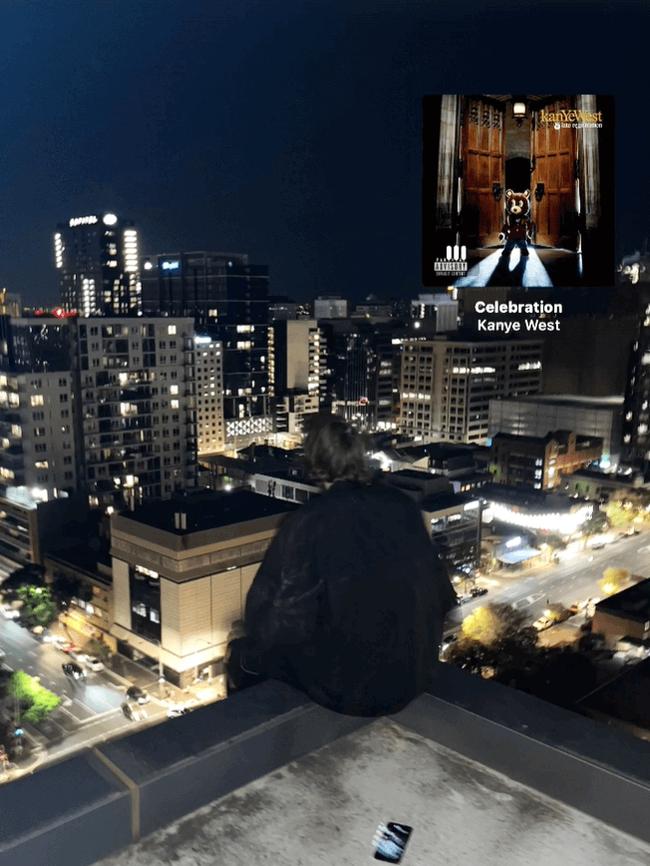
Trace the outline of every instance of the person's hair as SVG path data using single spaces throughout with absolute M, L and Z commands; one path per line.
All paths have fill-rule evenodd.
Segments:
M 366 458 L 365 445 L 362 435 L 340 416 L 319 414 L 304 419 L 303 427 L 305 435 L 304 448 L 305 463 L 309 476 L 314 480 L 321 483 L 331 483 L 341 480 L 348 480 L 368 484 L 372 475 Z

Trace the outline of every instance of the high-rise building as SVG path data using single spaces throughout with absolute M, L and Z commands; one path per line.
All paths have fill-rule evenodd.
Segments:
M 0 290 L 0 315 L 14 316 L 18 317 L 22 315 L 22 303 L 21 296 L 16 293 L 9 293 L 5 287 Z
M 59 224 L 54 235 L 54 258 L 59 277 L 61 303 L 65 311 L 76 311 L 82 316 L 102 315 L 107 316 L 137 315 L 141 313 L 141 285 L 139 271 L 138 232 L 133 223 L 112 213 L 89 215 L 70 218 L 67 222 Z
M 148 257 L 143 264 L 143 302 L 145 310 L 172 316 L 192 316 L 198 333 L 209 335 L 223 343 L 224 410 L 226 439 L 231 444 L 243 444 L 272 431 L 268 386 L 268 267 L 249 264 L 247 255 L 198 251 L 173 253 Z
M 394 427 L 393 379 L 396 350 L 392 340 L 395 330 L 392 324 L 373 323 L 362 320 L 343 319 L 320 323 L 320 328 L 324 361 L 321 385 L 321 406 L 324 410 L 334 412 L 367 430 L 388 430 Z
M 88 318 L 39 317 L 16 319 L 0 316 L 0 342 L 5 350 L 0 356 L 0 475 L 4 486 L 27 486 L 38 499 L 50 499 L 75 490 L 86 492 L 92 505 L 117 508 L 134 505 L 148 498 L 164 498 L 194 485 L 196 449 L 194 390 L 194 332 L 191 318 L 96 317 Z
M 321 355 L 320 334 L 316 320 L 290 319 L 276 321 L 269 325 L 269 387 L 274 401 L 276 417 L 276 432 L 298 433 L 304 416 L 318 411 Z
M 629 369 L 624 404 L 623 431 L 623 453 L 627 458 L 642 461 L 646 466 L 650 459 L 650 293 L 646 289 L 642 294 L 643 311 L 639 318 L 636 338 L 633 343 L 629 363 Z
M 404 343 L 401 362 L 400 407 L 400 431 L 423 441 L 482 442 L 488 437 L 489 399 L 534 395 L 542 391 L 542 340 L 511 340 L 481 341 L 459 335 L 438 336 L 432 340 L 415 340 Z
M 223 347 L 221 342 L 204 335 L 196 335 L 194 339 L 196 416 L 197 434 L 197 449 L 199 454 L 213 453 L 222 450 L 225 445 L 225 426 L 223 408 Z
M 313 306 L 314 310 L 314 318 L 318 320 L 325 319 L 335 319 L 346 318 L 348 315 L 348 301 L 338 296 L 320 296 L 314 300 Z
M 43 372 L 0 372 L 0 487 L 5 492 L 10 488 L 28 488 L 34 501 L 44 501 L 71 493 L 76 490 L 79 482 L 79 458 L 74 422 L 73 374 L 69 370 Z
M 81 451 L 85 484 L 92 505 L 133 507 L 146 499 L 165 498 L 195 485 L 196 441 L 194 397 L 194 322 L 187 318 L 117 318 L 109 322 L 99 318 L 78 320 L 78 349 Z
M 0 485 L 5 492 L 10 488 L 25 488 L 36 501 L 43 501 L 65 495 L 76 489 L 79 481 L 78 453 L 74 417 L 74 321 L 52 317 L 20 318 L 0 316 L 0 459 Z
M 435 334 L 458 330 L 458 301 L 454 300 L 446 294 L 442 293 L 419 294 L 418 300 L 411 300 L 411 318 L 422 324 L 430 326 Z

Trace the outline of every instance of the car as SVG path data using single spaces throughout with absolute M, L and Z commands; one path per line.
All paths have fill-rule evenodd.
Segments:
M 65 675 L 77 681 L 81 681 L 86 679 L 86 675 L 82 668 L 77 664 L 73 662 L 70 662 L 62 664 L 62 669 Z
M 126 718 L 132 721 L 139 721 L 145 719 L 148 715 L 146 709 L 138 704 L 127 701 L 121 704 L 121 709 Z
M 573 603 L 567 607 L 568 616 L 574 616 L 580 612 L 580 607 L 579 603 Z
M 542 616 L 537 620 L 533 623 L 533 627 L 538 631 L 542 631 L 547 629 L 554 625 L 556 621 L 554 619 L 547 616 Z
M 14 620 L 18 619 L 20 614 L 18 609 L 14 608 L 9 605 L 2 605 L 0 611 L 3 617 L 8 620 Z
M 179 705 L 174 705 L 168 708 L 167 715 L 168 718 L 176 718 L 187 714 L 192 711 L 193 707 L 188 704 L 177 704 Z
M 483 596 L 488 593 L 488 589 L 484 587 L 473 587 L 470 591 L 470 595 L 473 597 L 478 597 Z
M 105 669 L 104 663 L 100 659 L 95 656 L 85 655 L 82 659 L 83 663 L 93 672 L 99 672 Z
M 149 696 L 141 687 L 134 685 L 127 688 L 126 693 L 127 700 L 128 699 L 135 702 L 140 705 L 147 704 L 150 700 Z
M 441 648 L 443 652 L 447 650 L 453 643 L 457 641 L 458 637 L 455 633 L 450 633 L 442 637 L 444 638 L 442 640 Z

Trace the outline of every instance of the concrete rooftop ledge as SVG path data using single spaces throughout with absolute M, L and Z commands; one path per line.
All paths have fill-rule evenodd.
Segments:
M 284 684 L 269 681 L 219 703 L 96 748 L 0 788 L 0 866 L 85 866 L 112 855 L 111 866 L 169 863 L 185 866 L 268 863 L 358 863 L 371 856 L 370 841 L 379 821 L 398 820 L 416 827 L 405 863 L 492 863 L 472 853 L 483 836 L 509 855 L 500 864 L 553 863 L 549 839 L 563 840 L 551 850 L 566 853 L 565 863 L 641 864 L 650 862 L 650 744 L 496 684 L 471 677 L 450 666 L 441 665 L 433 694 L 422 696 L 394 718 L 379 720 L 358 719 L 330 713 Z M 513 828 L 523 820 L 531 848 L 524 858 Z M 546 849 L 535 822 L 546 825 Z M 191 850 L 198 833 L 200 853 Z M 458 837 L 443 828 L 458 827 Z
M 478 866 L 521 866 L 527 864 L 554 866 L 647 866 L 650 846 L 603 825 L 596 820 L 527 788 L 385 718 L 351 733 L 245 786 L 102 862 L 100 866 L 254 866 L 258 864 L 300 864 L 304 866 L 356 866 L 373 863 L 372 837 L 379 823 L 395 819 L 414 828 L 402 863 L 423 866 L 438 864 Z

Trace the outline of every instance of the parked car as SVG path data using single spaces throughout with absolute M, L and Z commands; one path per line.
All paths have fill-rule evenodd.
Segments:
M 187 703 L 185 704 L 179 704 L 172 706 L 168 709 L 167 714 L 168 718 L 176 718 L 188 714 L 194 708 L 192 704 Z
M 70 662 L 62 664 L 62 669 L 65 675 L 75 680 L 80 681 L 86 679 L 86 675 L 82 668 L 77 664 L 73 662 Z
M 443 638 L 441 646 L 442 651 L 446 651 L 453 643 L 457 641 L 458 637 L 455 633 L 450 633 L 442 637 Z
M 488 589 L 484 587 L 473 587 L 470 591 L 470 595 L 475 598 L 475 597 L 479 597 L 483 596 L 488 593 Z
M 128 699 L 135 702 L 140 705 L 147 704 L 150 700 L 149 696 L 141 687 L 134 685 L 127 688 L 126 693 L 127 700 Z
M 541 631 L 545 630 L 549 628 L 555 624 L 556 620 L 550 617 L 546 616 L 542 616 L 532 624 L 536 630 Z
M 147 717 L 147 713 L 145 708 L 136 703 L 128 702 L 129 701 L 122 703 L 121 708 L 125 717 L 132 721 L 139 721 Z
M 100 659 L 95 656 L 85 655 L 80 658 L 83 662 L 87 668 L 94 672 L 99 672 L 105 669 L 104 663 Z

